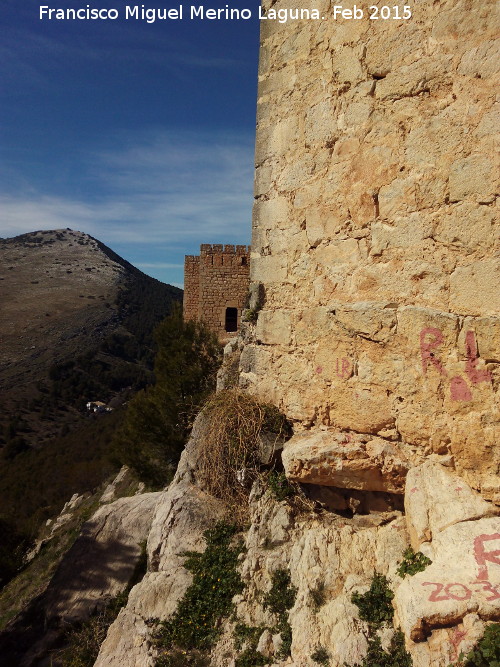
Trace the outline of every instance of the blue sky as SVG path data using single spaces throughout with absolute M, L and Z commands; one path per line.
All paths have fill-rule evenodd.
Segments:
M 0 237 L 8 237 L 34 230 L 67 227 L 90 233 L 147 273 L 166 282 L 181 285 L 184 254 L 197 254 L 200 243 L 250 243 L 258 47 L 257 0 L 212 1 L 204 7 L 249 7 L 252 11 L 252 20 L 188 20 L 186 3 L 183 21 L 159 21 L 153 24 L 124 18 L 126 0 L 40 0 L 0 0 L 0 26 Z M 39 20 L 39 8 L 42 3 L 52 8 L 117 8 L 122 18 L 115 21 Z M 145 8 L 178 7 L 180 3 L 144 0 Z

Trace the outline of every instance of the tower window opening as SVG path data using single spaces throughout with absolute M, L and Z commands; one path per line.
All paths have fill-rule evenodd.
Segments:
M 237 332 L 237 318 L 238 320 L 237 312 L 237 308 L 231 307 L 226 308 L 225 319 L 225 332 Z

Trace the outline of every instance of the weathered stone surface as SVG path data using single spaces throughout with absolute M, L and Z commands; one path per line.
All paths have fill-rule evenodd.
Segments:
M 406 480 L 405 507 L 408 529 L 414 550 L 419 550 L 422 543 L 432 541 L 437 534 L 454 524 L 465 521 L 471 521 L 486 517 L 500 514 L 499 508 L 485 501 L 478 493 L 471 490 L 464 480 L 432 462 L 427 462 L 422 465 L 409 470 Z
M 182 455 L 174 480 L 158 499 L 147 543 L 148 571 L 140 583 L 135 586 L 130 593 L 126 608 L 121 611 L 115 622 L 111 625 L 96 662 L 96 667 L 151 667 L 154 663 L 155 650 L 152 645 L 151 636 L 152 628 L 145 623 L 149 619 L 165 620 L 174 612 L 180 599 L 192 581 L 192 576 L 183 566 L 185 558 L 181 555 L 187 551 L 202 551 L 204 546 L 203 532 L 212 526 L 215 521 L 222 516 L 224 509 L 221 503 L 205 493 L 194 483 L 199 449 L 202 445 L 204 418 L 201 414 L 195 424 L 191 438 Z
M 290 418 L 306 425 L 324 425 L 376 435 L 392 429 L 422 453 L 453 454 L 459 474 L 488 498 L 500 501 L 498 438 L 499 423 L 498 336 L 493 335 L 500 324 L 498 261 L 498 155 L 494 144 L 497 130 L 495 97 L 499 82 L 498 21 L 494 0 L 477 3 L 424 0 L 413 5 L 410 20 L 370 20 L 366 8 L 362 19 L 263 23 L 259 85 L 257 151 L 258 176 L 253 223 L 251 281 L 264 285 L 266 301 L 252 345 L 252 358 L 240 380 L 246 389 L 281 406 Z M 285 0 L 277 0 L 272 9 L 287 7 Z
M 47 595 L 47 617 L 60 619 L 66 622 L 73 622 L 86 619 L 95 609 L 124 590 L 130 580 L 141 553 L 141 543 L 145 541 L 149 531 L 154 510 L 160 493 L 149 493 L 137 496 L 123 498 L 102 507 L 84 524 L 80 535 L 62 562 L 52 580 Z
M 235 599 L 238 622 L 272 628 L 276 621 L 262 605 L 262 595 L 270 589 L 271 573 L 280 568 L 290 572 L 293 585 L 297 587 L 296 602 L 289 614 L 293 638 L 291 659 L 276 659 L 275 666 L 312 667 L 311 655 L 320 644 L 331 654 L 331 665 L 335 667 L 361 662 L 367 646 L 364 623 L 359 620 L 357 607 L 350 601 L 353 591 L 366 591 L 375 569 L 394 578 L 394 569 L 407 541 L 404 518 L 398 511 L 371 517 L 360 517 L 358 521 L 348 521 L 334 515 L 297 514 L 285 503 L 278 503 L 261 487 L 255 487 L 251 499 L 251 526 L 246 538 L 246 552 L 241 568 L 246 590 Z M 212 655 L 212 666 L 227 667 L 227 641 L 223 638 Z M 312 594 L 321 589 L 325 602 L 316 606 Z M 232 630 L 228 624 L 224 637 L 230 637 Z M 280 541 L 274 541 L 277 531 L 281 532 Z
M 500 615 L 500 594 L 497 589 L 500 584 L 500 519 L 496 517 L 457 523 L 436 534 L 432 542 L 431 558 L 434 562 L 423 571 L 405 579 L 398 589 L 394 600 L 398 621 L 405 634 L 414 641 L 423 640 L 432 628 L 456 624 L 468 613 L 477 613 L 483 620 L 498 619 Z
M 476 615 L 484 621 L 496 619 L 500 616 L 500 596 L 498 589 L 500 582 L 500 517 L 491 515 L 498 514 L 498 508 L 486 502 L 459 477 L 430 460 L 408 472 L 405 501 L 407 527 L 414 549 L 423 551 L 433 562 L 423 571 L 405 579 L 397 589 L 394 602 L 397 620 L 408 639 L 418 643 L 427 639 L 425 647 L 410 644 L 416 657 L 415 665 L 434 664 L 429 655 L 436 652 L 443 662 L 458 658 L 453 653 L 460 642 L 462 651 L 482 634 L 471 617 Z M 454 635 L 437 630 L 444 626 L 454 627 Z M 438 636 L 444 644 L 436 650 Z
M 285 444 L 282 457 L 287 477 L 294 481 L 305 483 L 371 491 L 383 491 L 391 493 L 403 493 L 406 475 L 410 465 L 401 449 L 387 440 L 328 430 L 321 430 L 296 434 Z

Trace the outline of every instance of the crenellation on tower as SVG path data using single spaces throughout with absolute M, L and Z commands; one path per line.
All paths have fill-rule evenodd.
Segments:
M 249 268 L 250 246 L 226 244 L 200 244 L 200 256 L 185 256 L 184 314 L 184 318 L 203 321 L 224 340 L 228 338 L 238 330 L 249 287 Z

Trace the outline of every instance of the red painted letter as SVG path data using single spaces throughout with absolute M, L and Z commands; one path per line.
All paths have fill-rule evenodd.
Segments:
M 485 369 L 481 370 L 477 370 L 477 363 L 479 358 L 475 336 L 473 331 L 467 331 L 465 341 L 467 359 L 466 364 L 465 371 L 473 385 L 477 384 L 481 382 L 487 382 L 491 380 L 491 375 L 489 371 Z
M 496 540 L 500 540 L 500 533 L 496 533 L 489 535 L 483 534 L 475 538 L 474 543 L 474 555 L 479 567 L 478 568 L 478 580 L 484 580 L 488 579 L 488 574 L 486 562 L 488 561 L 495 564 L 500 565 L 500 549 L 489 551 L 485 551 L 484 544 L 487 541 Z
M 441 345 L 443 341 L 443 334 L 439 329 L 431 327 L 423 329 L 420 334 L 420 340 L 421 356 L 423 373 L 425 374 L 430 363 L 443 375 L 447 374 L 441 362 L 434 355 L 433 350 Z M 430 335 L 434 338 L 430 340 L 426 340 L 426 336 Z

